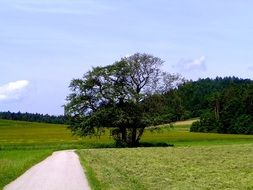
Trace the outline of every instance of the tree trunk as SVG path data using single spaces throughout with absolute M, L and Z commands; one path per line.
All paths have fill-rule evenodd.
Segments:
M 132 134 L 131 143 L 131 147 L 136 147 L 138 145 L 137 138 L 136 139 L 137 135 L 137 129 L 136 128 L 132 128 Z
M 138 132 L 139 132 L 137 136 L 137 142 L 139 145 L 140 138 L 144 132 L 144 128 L 139 128 Z
M 220 118 L 220 104 L 218 100 L 216 100 L 215 105 L 215 114 L 216 120 L 219 120 Z
M 122 127 L 121 130 L 121 136 L 122 140 L 121 138 L 122 142 L 126 143 L 127 141 L 127 132 L 125 127 Z

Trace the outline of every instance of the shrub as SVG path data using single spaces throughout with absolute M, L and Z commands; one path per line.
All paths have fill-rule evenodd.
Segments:
M 252 116 L 248 115 L 244 115 L 246 114 L 239 116 L 241 117 L 236 118 L 233 129 L 232 133 L 233 131 L 233 133 L 242 134 L 253 134 L 253 120 Z
M 191 127 L 190 128 L 190 132 L 201 132 L 200 128 L 201 130 L 201 125 L 200 121 L 195 121 L 197 122 L 193 122 Z

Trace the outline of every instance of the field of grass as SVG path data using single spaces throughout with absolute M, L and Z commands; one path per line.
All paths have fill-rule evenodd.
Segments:
M 113 141 L 108 131 L 99 138 L 95 137 L 88 137 L 82 138 L 72 135 L 69 129 L 64 125 L 60 125 L 39 123 L 35 123 L 16 121 L 0 120 L 0 150 L 27 149 L 53 149 L 57 150 L 61 149 L 92 148 L 113 147 Z M 173 144 L 176 146 L 207 145 L 212 144 L 236 144 L 234 143 L 244 144 L 253 143 L 253 135 L 232 135 L 226 134 L 204 133 L 189 133 L 189 124 L 193 121 L 189 121 L 176 123 L 171 128 L 168 124 L 154 129 L 150 129 L 146 130 L 142 138 L 142 142 L 155 143 L 162 143 Z
M 206 185 L 207 189 L 213 185 L 215 179 L 208 179 L 213 177 L 211 164 L 205 179 L 201 175 L 199 180 L 193 177 L 204 171 L 205 162 L 212 164 L 213 160 L 208 161 L 209 157 L 213 159 L 225 157 L 227 159 L 225 152 L 232 154 L 228 159 L 234 159 L 231 164 L 224 161 L 225 167 L 229 167 L 233 168 L 234 161 L 241 162 L 244 155 L 247 161 L 249 155 L 252 160 L 253 135 L 235 135 L 203 133 L 189 133 L 189 127 L 193 120 L 182 122 L 178 122 L 173 125 L 165 125 L 146 129 L 141 142 L 154 144 L 161 143 L 174 144 L 176 148 L 150 148 L 128 149 L 87 149 L 93 148 L 114 147 L 112 138 L 109 135 L 109 130 L 99 138 L 82 138 L 72 135 L 70 131 L 65 125 L 61 125 L 16 121 L 0 120 L 0 189 L 9 182 L 17 177 L 30 167 L 52 153 L 53 151 L 63 149 L 86 149 L 79 152 L 86 167 L 85 167 L 92 182 L 98 186 L 94 189 L 99 189 L 99 184 L 108 189 L 114 189 L 118 186 L 123 188 L 124 184 L 129 189 L 134 186 L 138 189 L 146 189 L 147 186 L 154 187 L 149 183 L 155 183 L 158 178 L 162 179 L 161 183 L 157 183 L 158 187 L 165 187 L 166 184 L 175 189 L 178 185 L 188 190 L 186 182 L 191 182 L 195 180 L 195 186 L 201 189 L 199 185 L 206 180 L 211 180 Z M 173 173 L 159 174 L 160 166 L 169 169 L 179 166 L 178 173 Z M 123 184 L 115 183 L 115 187 L 108 186 L 108 178 L 110 178 Z M 187 173 L 189 169 L 195 171 L 189 176 L 181 176 L 179 172 Z M 185 179 L 175 183 L 173 175 L 179 176 Z M 142 165 L 150 165 L 154 170 L 146 171 L 149 169 Z M 197 172 L 189 162 L 196 163 Z M 143 174 L 146 181 L 138 181 Z M 220 182 L 217 187 L 221 187 L 227 185 Z M 127 176 L 129 172 L 133 172 L 132 177 Z M 165 163 L 173 163 L 166 167 Z M 231 181 L 235 177 L 231 174 Z M 137 171 L 142 167 L 141 173 Z M 241 167 L 247 167 L 244 163 Z M 217 169 L 220 165 L 214 165 Z M 229 146 L 222 146 L 230 144 L 232 148 Z M 252 162 L 248 161 L 250 162 L 252 171 Z M 100 177 L 105 174 L 105 178 Z M 234 145 L 239 143 L 241 146 Z M 249 178 L 245 177 L 246 182 Z M 241 150 L 237 147 L 243 147 Z M 252 153 L 246 154 L 247 151 Z M 238 154 L 238 158 L 234 156 Z M 252 177 L 252 173 L 248 175 Z M 221 180 L 225 176 L 221 176 Z M 202 158 L 207 159 L 202 161 Z M 235 167 L 240 167 L 235 164 Z M 125 166 L 128 169 L 124 170 Z M 190 159 L 188 164 L 188 158 Z
M 225 189 L 233 189 L 240 190 L 253 189 L 253 146 L 250 144 L 246 145 L 231 145 L 183 147 L 173 148 L 143 148 L 121 149 L 95 149 L 77 150 L 87 171 L 93 189 L 107 189 L 114 190 L 136 189 L 141 190 L 147 189 L 158 190 L 162 189 L 197 190 L 210 189 L 208 190 Z
M 75 136 L 73 136 L 69 129 L 68 130 L 66 125 L 49 124 L 41 123 L 30 122 L 18 121 L 0 120 L 0 150 L 6 149 L 10 150 L 17 149 L 33 149 L 31 150 L 38 149 L 54 149 L 56 150 L 63 149 L 86 148 L 99 146 L 101 147 L 106 144 L 109 144 L 113 142 L 108 135 L 104 135 L 99 138 L 82 138 Z
M 253 143 L 253 135 L 240 135 L 228 134 L 206 133 L 196 133 L 190 132 L 190 127 L 193 122 L 197 120 L 198 119 L 194 119 L 192 120 L 182 121 L 174 123 L 173 124 L 172 126 L 168 124 L 169 125 L 164 125 L 156 127 L 155 126 L 155 130 L 151 128 L 151 129 L 145 131 L 142 140 L 142 142 L 147 142 L 151 143 L 164 142 L 169 144 L 173 144 L 176 146 L 185 146 L 208 145 L 215 145 L 238 144 L 244 144 Z
M 53 152 L 52 150 L 48 150 L 42 149 L 44 150 L 1 150 L 0 153 L 0 189 L 1 189 L 7 184 L 15 179 L 23 173 L 29 168 L 35 164 L 42 160 L 48 156 Z

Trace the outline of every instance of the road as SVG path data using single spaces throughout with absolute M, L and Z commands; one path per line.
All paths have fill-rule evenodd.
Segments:
M 34 166 L 14 181 L 9 184 L 10 185 L 5 186 L 4 190 L 90 190 L 88 183 L 81 165 L 78 157 L 73 150 L 68 150 L 66 151 L 61 151 L 55 152 L 45 160 Z

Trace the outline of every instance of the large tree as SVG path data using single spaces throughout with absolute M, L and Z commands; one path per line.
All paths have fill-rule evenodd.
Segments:
M 170 88 L 174 88 L 181 79 L 179 75 L 169 74 L 160 70 L 163 62 L 160 58 L 147 54 L 137 53 L 129 57 L 125 57 L 111 65 L 103 67 L 96 67 L 84 74 L 83 79 L 75 79 L 71 81 L 70 88 L 72 92 L 67 98 L 67 103 L 65 106 L 65 113 L 70 119 L 70 127 L 74 133 L 84 136 L 100 134 L 105 128 L 111 129 L 111 133 L 118 145 L 125 146 L 138 146 L 141 137 L 146 127 L 152 124 L 152 121 L 150 120 L 146 111 L 146 105 L 144 100 L 151 95 L 165 92 Z

